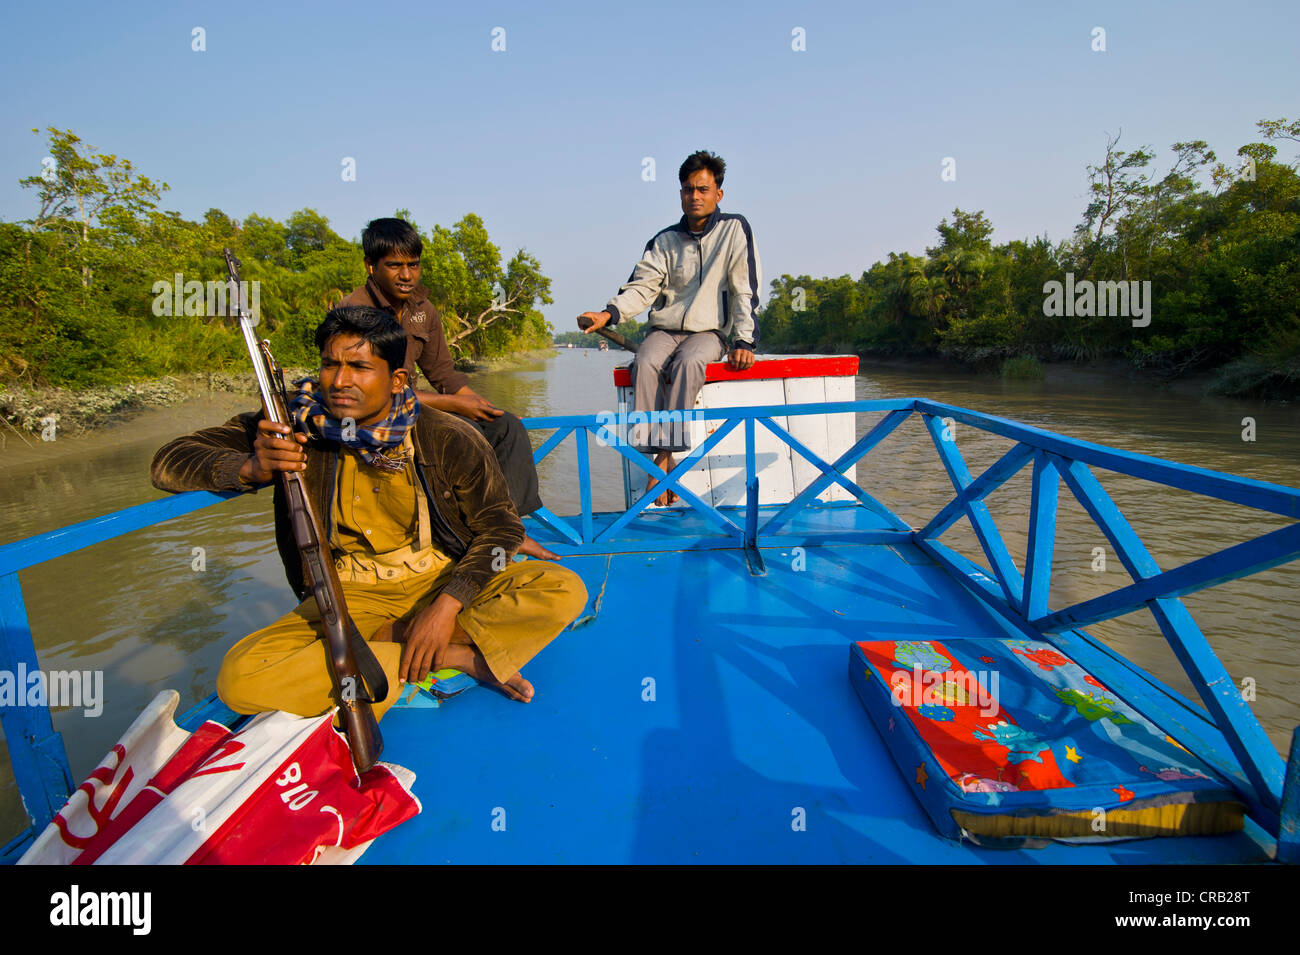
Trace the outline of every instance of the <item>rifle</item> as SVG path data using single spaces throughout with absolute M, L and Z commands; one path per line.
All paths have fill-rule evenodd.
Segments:
M 316 599 L 324 627 L 332 677 L 354 763 L 359 774 L 372 768 L 382 751 L 383 742 L 371 704 L 387 698 L 388 681 L 372 650 L 361 637 L 347 610 L 340 583 L 321 524 L 313 508 L 300 472 L 277 472 L 286 501 L 293 533 L 307 572 L 307 582 Z M 274 423 L 291 425 L 282 371 L 265 340 L 258 341 L 253 331 L 256 322 L 249 314 L 241 292 L 237 260 L 229 249 L 223 250 L 229 274 L 230 294 L 253 364 L 265 418 Z

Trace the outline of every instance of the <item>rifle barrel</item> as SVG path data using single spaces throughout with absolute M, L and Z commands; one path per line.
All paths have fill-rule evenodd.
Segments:
M 321 612 L 330 671 L 338 698 L 353 761 L 359 774 L 371 770 L 383 749 L 383 741 L 369 700 L 363 695 L 362 688 L 383 700 L 387 693 L 387 681 L 367 645 L 361 640 L 348 611 L 329 549 L 300 473 L 283 471 L 278 474 L 298 550 L 304 562 L 307 579 Z M 267 343 L 259 342 L 253 330 L 257 321 L 250 316 L 241 293 L 237 260 L 228 248 L 224 252 L 229 275 L 230 293 L 253 366 L 266 419 L 278 424 L 289 424 L 289 414 L 283 390 L 278 367 Z M 356 655 L 365 654 L 365 666 L 373 685 L 366 686 Z M 357 652 L 352 651 L 356 636 Z M 352 691 L 344 689 L 349 682 Z

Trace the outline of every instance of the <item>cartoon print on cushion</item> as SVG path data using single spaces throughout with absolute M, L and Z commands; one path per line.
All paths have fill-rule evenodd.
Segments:
M 1090 722 L 1105 718 L 1117 725 L 1134 723 L 1131 719 L 1115 711 L 1116 701 L 1105 697 L 1097 698 L 1090 692 L 1085 694 L 1073 689 L 1058 689 L 1052 690 L 1063 704 L 1072 708 L 1081 716 Z
M 942 671 L 952 667 L 952 661 L 947 657 L 937 652 L 929 642 L 904 642 L 895 643 L 894 663 L 903 669 L 911 670 L 918 666 L 923 670 Z
M 1137 777 L 1150 779 L 1154 776 L 1175 785 L 1193 780 L 1213 780 L 1209 769 L 1190 754 L 1183 760 L 1179 751 L 1161 742 L 1160 731 L 1142 723 L 1140 716 L 1137 721 L 1123 727 L 1108 719 L 1088 725 L 1125 749 L 1129 757 L 1124 764 L 1129 772 L 1141 774 Z M 1179 776 L 1174 774 L 1196 774 Z
M 1194 770 L 1189 774 L 1185 773 L 1174 767 L 1166 767 L 1156 771 L 1151 771 L 1147 766 L 1143 765 L 1139 767 L 1141 772 L 1149 773 L 1164 781 L 1200 779 L 1209 779 L 1205 775 Z
M 938 722 L 948 722 L 955 720 L 955 714 L 952 708 L 947 706 L 924 704 L 916 708 L 916 711 L 919 715 Z
M 1085 674 L 1084 677 L 1085 682 L 1100 689 L 1104 692 L 1108 693 L 1110 692 L 1103 684 L 1090 674 Z
M 1054 667 L 1067 665 L 1073 662 L 1059 653 L 1049 648 L 1042 648 L 1030 651 L 1013 648 L 1012 652 L 1025 657 L 1034 662 L 1044 671 L 1051 671 Z
M 997 743 L 1008 748 L 1007 761 L 1017 763 L 1029 760 L 1042 763 L 1041 752 L 1050 749 L 1049 744 L 1021 727 L 1002 721 L 984 727 L 990 735 L 985 735 L 977 730 L 972 733 L 973 738 Z
M 942 684 L 942 692 L 945 703 L 950 706 L 961 705 L 967 705 L 971 703 L 969 696 L 961 685 L 951 680 L 945 680 Z
M 1011 783 L 977 776 L 975 773 L 963 773 L 954 780 L 963 792 L 977 792 L 981 793 L 998 792 L 1008 792 L 1019 791 L 1018 787 Z
M 894 699 L 902 705 L 912 705 L 907 701 L 927 701 L 917 707 L 921 716 L 944 722 L 951 721 L 954 717 L 950 710 L 944 714 L 934 712 L 956 706 L 966 706 L 972 703 L 970 695 L 959 683 L 949 679 L 935 685 L 927 679 L 913 687 L 912 672 L 894 672 L 889 680 Z M 869 678 L 871 671 L 866 671 Z

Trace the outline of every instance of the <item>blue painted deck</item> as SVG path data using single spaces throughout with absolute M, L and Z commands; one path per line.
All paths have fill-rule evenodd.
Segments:
M 581 574 L 598 609 L 594 619 L 563 633 L 524 670 L 538 690 L 533 703 L 523 706 L 485 689 L 473 689 L 434 710 L 394 710 L 383 720 L 387 759 L 413 769 L 423 813 L 374 843 L 362 863 L 456 862 L 784 862 L 1077 864 L 1266 861 L 1272 840 L 1250 821 L 1242 834 L 1209 838 L 1149 839 L 1097 846 L 998 851 L 940 838 L 896 767 L 847 679 L 848 643 L 869 638 L 937 638 L 946 642 L 1009 632 L 945 571 L 909 545 L 805 546 L 806 570 L 793 570 L 789 548 L 762 548 L 768 575 L 753 578 L 739 549 L 565 557 L 564 564 Z M 642 539 L 709 533 L 703 520 L 692 513 L 651 512 Z M 883 524 L 865 508 L 851 507 L 809 512 L 799 522 L 865 529 Z M 792 830 L 794 808 L 806 810 L 807 831 Z M 642 701 L 644 678 L 655 679 L 655 701 Z M 505 809 L 505 832 L 491 828 L 496 808 Z

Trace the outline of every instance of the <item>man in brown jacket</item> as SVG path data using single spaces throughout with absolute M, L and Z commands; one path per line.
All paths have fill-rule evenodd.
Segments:
M 419 284 L 423 243 L 419 233 L 403 219 L 383 218 L 372 220 L 362 232 L 362 247 L 368 278 L 366 284 L 354 290 L 340 305 L 362 305 L 383 310 L 396 319 L 407 332 L 407 347 L 403 362 L 411 384 L 415 385 L 417 365 L 436 391 L 415 390 L 421 405 L 460 416 L 478 428 L 492 448 L 506 480 L 512 500 L 521 518 L 542 507 L 531 444 L 519 417 L 498 408 L 470 388 L 467 377 L 455 369 L 437 308 L 429 300 L 426 288 Z M 519 551 L 528 557 L 557 561 L 558 555 L 526 535 Z
M 255 411 L 175 440 L 158 451 L 152 466 L 152 483 L 161 490 L 256 490 L 282 471 L 301 470 L 333 553 L 349 611 L 360 633 L 367 637 L 389 680 L 390 694 L 374 708 L 379 716 L 397 699 L 399 680 L 421 683 L 432 669 L 457 668 L 517 701 L 530 702 L 534 691 L 519 669 L 578 616 L 587 599 L 582 579 L 562 566 L 512 559 L 524 534 L 501 472 L 483 437 L 463 419 L 417 404 L 402 363 L 407 334 L 388 314 L 368 307 L 332 309 L 316 333 L 322 364 L 319 382 L 304 382 L 290 404 L 295 428 L 270 423 Z M 277 481 L 274 504 L 277 542 L 290 584 L 303 603 L 276 623 L 245 638 L 227 653 L 218 676 L 218 694 L 235 712 L 248 713 L 277 709 L 308 716 L 325 712 L 336 703 L 319 612 L 304 583 L 304 569 L 288 524 L 287 510 Z

